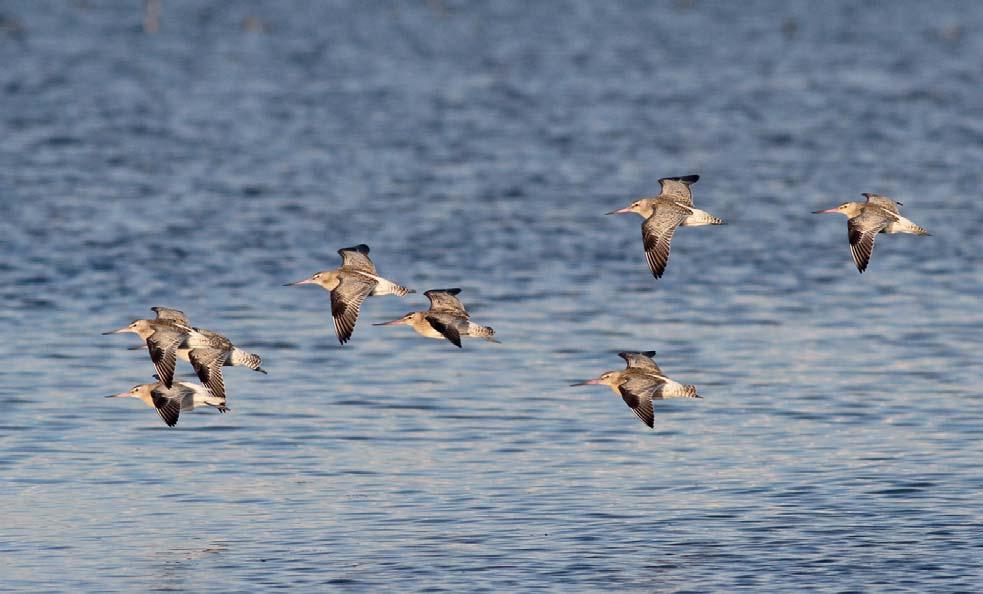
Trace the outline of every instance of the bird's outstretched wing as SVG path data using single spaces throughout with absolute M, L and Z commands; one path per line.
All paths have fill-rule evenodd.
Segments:
M 452 288 L 448 289 L 434 289 L 426 291 L 424 294 L 430 301 L 430 305 L 429 312 L 435 312 L 448 313 L 468 318 L 469 314 L 466 310 L 463 304 L 456 296 L 461 292 L 461 288 Z
M 867 199 L 867 203 L 873 205 L 877 206 L 895 214 L 901 214 L 898 207 L 901 203 L 887 197 L 870 193 L 863 193 L 862 195 Z
M 161 418 L 169 427 L 173 427 L 177 424 L 181 409 L 181 399 L 169 396 L 166 391 L 158 389 L 151 390 L 151 395 L 154 406 Z
M 689 209 L 672 203 L 660 201 L 654 208 L 652 215 L 643 222 L 642 226 L 643 246 L 646 253 L 646 257 L 652 273 L 655 278 L 661 278 L 668 263 L 672 238 L 676 229 L 691 212 Z
M 342 268 L 359 271 L 367 272 L 373 275 L 377 273 L 374 264 L 368 256 L 369 251 L 369 247 L 363 243 L 358 245 L 338 250 L 338 254 L 342 257 Z
M 677 177 L 669 177 L 658 180 L 661 186 L 661 195 L 669 198 L 676 202 L 689 206 L 693 206 L 692 194 L 690 188 L 691 184 L 696 183 L 699 179 L 699 175 L 688 175 Z
M 190 327 L 190 323 L 183 311 L 159 306 L 155 306 L 150 309 L 156 313 L 156 320 L 162 320 L 175 323 L 182 326 Z
M 852 254 L 859 272 L 863 273 L 866 269 L 873 250 L 875 236 L 891 221 L 873 211 L 865 209 L 861 214 L 848 220 L 848 235 Z
M 425 316 L 425 320 L 438 332 L 459 348 L 463 348 L 462 345 L 460 331 L 458 327 L 459 318 L 449 314 L 443 313 L 430 313 Z
M 625 402 L 637 417 L 650 428 L 654 427 L 654 414 L 651 395 L 635 392 L 624 385 L 619 386 L 619 390 Z
M 356 324 L 361 305 L 365 299 L 373 290 L 376 283 L 358 275 L 343 275 L 339 284 L 331 293 L 332 314 L 337 335 L 340 343 L 344 344 L 350 340 Z
M 185 340 L 187 334 L 176 329 L 163 328 L 157 330 L 147 338 L 146 342 L 151 360 L 162 383 L 169 389 L 172 385 L 175 371 L 177 350 Z
M 656 355 L 656 351 L 645 351 L 641 352 L 624 352 L 618 353 L 620 357 L 624 359 L 627 363 L 626 368 L 635 368 L 661 375 L 662 371 L 658 364 L 652 359 Z
M 222 368 L 230 355 L 230 351 L 208 348 L 199 348 L 188 351 L 189 359 L 199 379 L 216 397 L 224 399 L 226 395 Z

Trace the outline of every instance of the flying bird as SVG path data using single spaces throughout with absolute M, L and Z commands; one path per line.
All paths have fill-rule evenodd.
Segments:
M 267 373 L 261 366 L 262 361 L 260 356 L 243 350 L 236 346 L 225 336 L 206 329 L 190 326 L 187 318 L 182 311 L 159 307 L 152 307 L 158 317 L 152 320 L 136 320 L 127 326 L 103 334 L 134 333 L 144 340 L 160 381 L 167 388 L 172 387 L 177 358 L 190 362 L 199 378 L 216 396 L 225 397 L 225 388 L 221 370 L 222 366 L 243 366 L 265 374 Z
M 858 270 L 862 274 L 866 269 L 873 250 L 874 240 L 878 233 L 886 233 L 890 234 L 903 233 L 919 235 L 930 235 L 926 230 L 901 215 L 898 206 L 903 204 L 887 197 L 869 193 L 862 193 L 867 202 L 846 202 L 834 208 L 814 212 L 814 214 L 830 213 L 843 215 L 847 217 L 848 234 L 852 255 Z
M 332 316 L 339 341 L 343 345 L 351 339 L 362 303 L 369 296 L 396 295 L 402 297 L 415 291 L 378 276 L 377 269 L 368 256 L 369 248 L 365 243 L 355 246 L 337 250 L 342 259 L 342 266 L 337 269 L 319 272 L 309 278 L 284 285 L 289 286 L 309 284 L 318 285 L 330 292 Z
M 106 398 L 130 397 L 139 399 L 151 408 L 155 408 L 163 421 L 170 427 L 176 426 L 181 411 L 190 411 L 205 406 L 213 407 L 223 413 L 229 410 L 226 405 L 226 398 L 218 396 L 203 386 L 187 382 L 176 382 L 170 387 L 165 386 L 161 381 L 153 383 L 140 384 L 135 386 L 128 391 L 108 396 Z
M 149 351 L 152 362 L 165 387 L 171 388 L 172 384 L 177 352 L 178 348 L 183 342 L 191 328 L 188 320 L 183 311 L 156 306 L 150 309 L 156 313 L 155 319 L 138 319 L 119 329 L 103 333 L 104 335 L 126 333 L 133 333 L 138 335 L 144 342 Z
M 424 294 L 430 301 L 430 308 L 426 311 L 411 312 L 398 319 L 373 325 L 380 326 L 409 325 L 421 336 L 437 339 L 447 339 L 457 347 L 462 348 L 461 338 L 466 336 L 482 338 L 491 342 L 498 342 L 493 336 L 495 332 L 491 327 L 483 326 L 470 321 L 470 315 L 462 303 L 456 296 L 461 292 L 460 288 L 427 290 Z
M 692 194 L 690 186 L 699 180 L 699 175 L 660 178 L 661 191 L 658 196 L 638 199 L 627 207 L 606 213 L 607 215 L 635 213 L 643 218 L 642 228 L 643 246 L 650 269 L 655 278 L 662 278 L 668 263 L 672 239 L 677 227 L 686 226 L 723 225 L 725 221 L 693 206 Z
M 693 385 L 679 383 L 665 376 L 653 359 L 656 351 L 624 352 L 618 354 L 626 361 L 626 369 L 609 371 L 596 378 L 572 384 L 572 386 L 591 385 L 605 385 L 621 396 L 625 402 L 637 417 L 650 428 L 654 427 L 653 400 L 659 400 L 677 398 L 702 398 Z

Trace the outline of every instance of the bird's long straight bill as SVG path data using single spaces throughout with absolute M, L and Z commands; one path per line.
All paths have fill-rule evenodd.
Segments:
M 308 284 L 315 284 L 315 281 L 311 278 L 308 278 L 298 281 L 285 284 L 284 286 L 294 286 Z
M 122 393 L 110 395 L 105 396 L 105 398 L 114 398 L 125 397 L 129 395 L 129 392 L 125 392 L 123 393 Z
M 387 322 L 377 323 L 372 324 L 375 326 L 385 326 L 402 325 L 403 323 L 403 319 L 401 318 L 400 319 L 392 320 Z
M 600 384 L 600 380 L 595 378 L 596 379 L 592 379 L 579 382 L 571 384 L 571 386 L 572 386 L 595 385 Z
M 619 209 L 609 212 L 605 213 L 606 215 L 623 214 L 628 214 L 632 212 L 629 206 L 624 208 Z
M 108 335 L 126 332 L 128 328 L 129 327 L 124 327 L 119 329 L 111 331 L 103 332 L 102 335 Z
M 813 215 L 814 214 L 835 213 L 838 212 L 838 208 L 833 208 L 829 209 L 816 211 L 813 211 Z

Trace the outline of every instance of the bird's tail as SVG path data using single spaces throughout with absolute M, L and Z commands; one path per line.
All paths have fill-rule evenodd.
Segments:
M 925 229 L 907 219 L 901 216 L 898 221 L 893 224 L 893 232 L 908 233 L 918 235 L 930 235 L 930 233 Z
M 501 342 L 493 338 L 495 332 L 493 328 L 476 324 L 472 322 L 469 325 L 468 334 L 469 336 L 482 338 L 490 342 L 498 343 Z
M 377 279 L 378 282 L 371 294 L 375 296 L 394 295 L 401 297 L 408 295 L 406 294 L 416 293 L 416 291 L 405 287 L 383 278 L 379 277 Z
M 683 221 L 683 226 L 723 225 L 727 223 L 724 220 L 709 213 L 695 208 L 691 208 L 692 213 Z
M 697 392 L 696 386 L 691 384 L 681 384 L 670 379 L 662 388 L 661 395 L 664 399 L 677 398 L 703 398 Z
M 262 361 L 261 356 L 247 352 L 238 348 L 234 348 L 230 357 L 230 361 L 233 366 L 243 366 L 265 374 L 267 372 L 261 368 Z

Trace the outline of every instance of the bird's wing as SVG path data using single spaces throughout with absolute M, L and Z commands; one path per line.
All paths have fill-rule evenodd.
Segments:
M 895 214 L 901 214 L 898 208 L 899 202 L 884 196 L 868 193 L 861 194 L 867 199 L 867 203 L 873 205 L 877 206 Z
M 875 237 L 890 221 L 885 217 L 873 210 L 865 209 L 861 214 L 848 220 L 848 235 L 852 253 L 856 266 L 861 274 L 865 271 L 872 253 Z
M 668 262 L 672 237 L 676 229 L 692 211 L 688 209 L 668 202 L 659 202 L 654 208 L 653 214 L 643 222 L 642 227 L 643 245 L 652 274 L 656 278 L 661 278 L 664 272 Z
M 155 408 L 162 419 L 170 428 L 176 425 L 181 411 L 181 399 L 177 397 L 171 397 L 168 390 L 163 390 L 159 388 L 155 388 L 151 393 L 153 403 Z
M 153 364 L 162 383 L 168 388 L 172 386 L 176 363 L 177 348 L 184 342 L 187 334 L 175 329 L 164 328 L 157 330 L 146 339 L 148 350 Z
M 357 320 L 362 302 L 372 291 L 376 283 L 367 278 L 354 275 L 343 275 L 339 284 L 331 293 L 332 314 L 337 335 L 341 344 L 344 344 L 350 340 Z
M 199 348 L 190 350 L 188 354 L 190 362 L 202 384 L 206 387 L 216 396 L 220 398 L 226 398 L 222 367 L 230 355 L 230 351 L 210 348 Z
M 653 359 L 656 353 L 655 351 L 646 351 L 642 352 L 622 352 L 618 355 L 627 362 L 626 368 L 636 368 L 641 370 L 650 371 L 661 375 L 662 371 L 658 365 Z
M 658 180 L 661 186 L 661 195 L 688 206 L 693 206 L 692 195 L 690 185 L 699 181 L 699 175 L 689 175 L 678 177 L 669 177 Z
M 431 304 L 429 310 L 431 312 L 449 313 L 466 318 L 470 316 L 466 310 L 463 303 L 455 296 L 461 292 L 461 288 L 452 288 L 450 289 L 435 289 L 426 291 L 424 294 L 429 300 Z
M 625 402 L 639 419 L 650 428 L 654 427 L 654 414 L 651 396 L 634 392 L 623 384 L 618 388 Z
M 155 306 L 150 309 L 155 312 L 157 320 L 163 320 L 175 323 L 184 326 L 190 327 L 190 323 L 183 311 L 159 306 Z
M 202 328 L 194 327 L 189 334 L 187 346 L 191 348 L 214 348 L 224 350 L 231 350 L 233 347 L 231 340 L 219 333 Z
M 425 316 L 425 320 L 437 331 L 441 334 L 457 347 L 462 348 L 461 336 L 458 326 L 459 319 L 452 315 L 444 313 L 430 313 Z
M 376 269 L 372 261 L 368 256 L 369 248 L 366 244 L 359 244 L 359 245 L 338 250 L 338 254 L 342 257 L 342 268 L 359 271 L 363 271 L 372 274 L 376 274 Z

